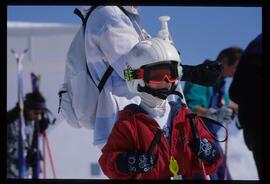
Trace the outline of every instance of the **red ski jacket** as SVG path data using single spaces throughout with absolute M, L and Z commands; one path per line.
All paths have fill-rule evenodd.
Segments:
M 169 145 L 163 133 L 159 143 L 155 147 L 152 154 L 157 156 L 158 158 L 156 165 L 152 170 L 146 173 L 133 174 L 129 173 L 129 174 L 120 172 L 117 168 L 116 161 L 117 156 L 123 152 L 136 151 L 142 151 L 147 152 L 153 138 L 159 126 L 156 121 L 145 113 L 141 112 L 136 112 L 126 109 L 119 112 L 119 119 L 115 124 L 109 137 L 107 143 L 103 148 L 101 157 L 99 159 L 99 163 L 105 175 L 112 179 L 168 179 L 173 176 L 169 169 L 169 162 L 172 155 L 177 161 L 180 168 L 179 174 L 186 177 L 188 179 L 192 179 L 192 175 L 196 172 L 202 173 L 202 168 L 197 156 L 192 152 L 188 144 L 194 137 L 191 130 L 189 119 L 186 115 L 192 113 L 189 109 L 182 107 L 173 118 L 170 143 Z M 215 141 L 199 117 L 195 117 L 195 120 L 200 138 L 206 138 L 211 142 Z M 213 174 L 217 169 L 222 160 L 222 156 L 220 156 L 218 161 L 211 165 L 203 161 L 205 169 L 207 175 Z

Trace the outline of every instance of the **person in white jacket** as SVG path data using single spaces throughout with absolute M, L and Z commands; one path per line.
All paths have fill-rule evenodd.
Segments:
M 122 6 L 126 12 L 123 12 L 118 6 L 98 6 L 93 11 L 89 17 L 86 25 L 85 34 L 85 44 L 87 63 L 89 69 L 95 83 L 98 84 L 109 65 L 111 65 L 114 70 L 106 82 L 99 96 L 97 108 L 94 132 L 94 140 L 93 144 L 102 148 L 106 142 L 113 126 L 117 119 L 117 115 L 118 111 L 123 109 L 127 105 L 131 103 L 140 104 L 140 98 L 129 92 L 123 75 L 123 71 L 126 67 L 125 62 L 125 58 L 130 49 L 141 40 L 151 37 L 139 26 L 139 19 L 138 8 L 133 6 Z

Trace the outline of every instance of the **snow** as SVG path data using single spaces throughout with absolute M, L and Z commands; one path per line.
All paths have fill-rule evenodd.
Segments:
M 233 180 L 258 180 L 258 177 L 255 164 L 252 153 L 247 147 L 245 144 L 243 137 L 243 130 L 238 130 L 235 125 L 233 121 L 229 126 L 228 129 L 229 134 L 228 143 L 228 167 L 230 171 Z M 225 146 L 225 143 L 222 143 L 222 147 L 224 150 Z

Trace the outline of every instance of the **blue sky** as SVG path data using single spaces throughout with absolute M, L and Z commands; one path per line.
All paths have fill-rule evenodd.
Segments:
M 245 48 L 249 42 L 262 32 L 262 7 L 216 7 L 180 6 L 141 6 L 139 10 L 141 15 L 141 24 L 151 36 L 155 36 L 160 28 L 160 23 L 157 17 L 164 15 L 168 15 L 172 18 L 169 22 L 169 29 L 172 34 L 175 45 L 181 53 L 183 64 L 197 64 L 202 62 L 206 59 L 215 59 L 219 52 L 223 49 L 230 46 L 238 46 Z M 7 13 L 7 21 L 50 22 L 80 24 L 80 19 L 72 13 L 75 7 L 76 6 L 8 6 Z

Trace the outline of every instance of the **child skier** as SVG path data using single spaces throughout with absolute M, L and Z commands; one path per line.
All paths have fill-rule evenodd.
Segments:
M 169 94 L 178 94 L 181 98 L 181 93 L 174 91 L 177 83 L 181 76 L 180 59 L 179 55 L 175 47 L 167 41 L 157 38 L 153 38 L 148 40 L 142 41 L 135 45 L 128 55 L 127 60 L 128 67 L 125 71 L 125 76 L 130 91 L 138 93 L 141 98 L 141 102 L 139 106 L 135 104 L 131 104 L 127 106 L 123 110 L 119 112 L 119 117 L 113 128 L 108 140 L 102 150 L 102 154 L 99 159 L 99 163 L 105 175 L 112 179 L 168 179 L 173 176 L 177 178 L 179 174 L 186 179 L 192 179 L 193 174 L 199 172 L 208 175 L 214 173 L 220 164 L 222 159 L 211 135 L 205 127 L 201 119 L 188 110 L 185 104 L 170 102 L 166 99 Z

